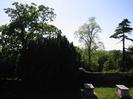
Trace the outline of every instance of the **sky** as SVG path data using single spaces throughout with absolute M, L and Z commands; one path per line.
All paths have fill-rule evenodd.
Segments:
M 122 43 L 118 40 L 112 38 L 108 38 L 114 33 L 114 31 L 120 22 L 125 18 L 127 18 L 132 22 L 131 25 L 133 28 L 133 0 L 2 0 L 0 3 L 0 25 L 4 24 L 9 23 L 9 17 L 4 13 L 3 9 L 6 8 L 11 7 L 11 4 L 16 1 L 18 2 L 25 3 L 29 3 L 33 2 L 39 5 L 42 4 L 43 4 L 52 8 L 53 8 L 55 13 L 56 13 L 56 17 L 54 21 L 50 24 L 54 24 L 57 27 L 62 30 L 62 34 L 66 36 L 70 42 L 73 42 L 75 46 L 82 46 L 78 41 L 78 39 L 74 37 L 74 32 L 78 30 L 80 26 L 81 26 L 91 17 L 96 17 L 96 21 L 98 25 L 99 24 L 103 32 L 99 33 L 99 37 L 100 41 L 102 41 L 105 47 L 105 50 L 114 50 L 114 49 L 118 50 L 122 50 Z M 133 42 L 127 41 L 126 42 L 126 47 L 133 45 Z M 133 38 L 133 31 L 130 36 L 129 34 L 129 37 Z

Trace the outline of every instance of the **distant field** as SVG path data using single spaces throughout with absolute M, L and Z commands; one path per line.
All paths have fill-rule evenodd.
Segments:
M 115 94 L 116 96 L 115 91 L 116 93 L 115 89 L 116 88 L 103 87 L 98 87 L 100 88 L 95 88 L 96 95 L 100 98 L 98 99 L 115 99 Z M 130 88 L 129 92 L 133 99 L 133 87 L 131 88 Z

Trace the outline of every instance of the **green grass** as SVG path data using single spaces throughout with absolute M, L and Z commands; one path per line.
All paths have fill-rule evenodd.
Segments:
M 133 99 L 133 87 L 129 89 L 129 92 Z
M 96 95 L 100 98 L 98 99 L 114 99 L 115 97 L 115 88 L 108 88 L 98 87 L 100 88 L 95 88 Z
M 116 89 L 115 88 L 103 87 L 97 87 L 99 88 L 95 88 L 96 95 L 100 98 L 98 99 L 115 99 L 116 95 Z M 129 93 L 133 98 L 133 87 L 131 88 L 129 88 Z

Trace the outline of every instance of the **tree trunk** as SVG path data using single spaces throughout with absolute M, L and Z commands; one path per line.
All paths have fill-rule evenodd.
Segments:
M 126 66 L 125 62 L 126 64 L 125 57 L 125 35 L 123 31 L 123 62 L 122 71 L 126 71 L 126 67 L 125 64 Z
M 88 51 L 88 57 L 89 59 L 88 60 L 89 64 L 89 68 L 91 71 L 91 48 L 89 46 Z

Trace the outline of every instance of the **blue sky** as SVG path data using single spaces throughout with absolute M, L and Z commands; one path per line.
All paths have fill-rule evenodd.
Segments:
M 105 47 L 106 50 L 121 49 L 122 49 L 122 43 L 120 43 L 120 40 L 117 40 L 109 38 L 109 36 L 113 34 L 115 29 L 121 21 L 125 18 L 127 18 L 132 22 L 131 25 L 133 28 L 133 8 L 132 3 L 133 5 L 133 0 L 2 0 L 0 4 L 0 24 L 5 24 L 9 22 L 9 19 L 6 14 L 5 15 L 3 9 L 11 6 L 11 4 L 15 1 L 17 1 L 23 3 L 29 3 L 33 2 L 37 4 L 43 4 L 50 7 L 54 8 L 56 15 L 57 13 L 56 19 L 51 23 L 55 25 L 60 29 L 61 29 L 64 35 L 66 35 L 66 36 L 70 42 L 74 42 L 74 45 L 80 45 L 74 35 L 74 32 L 78 30 L 78 28 L 82 25 L 87 21 L 89 17 L 96 17 L 96 22 L 101 26 L 102 30 L 102 31 L 99 35 L 100 40 L 104 43 Z M 132 45 L 132 42 L 126 42 L 127 46 Z M 131 35 L 129 36 L 133 38 L 133 36 Z

